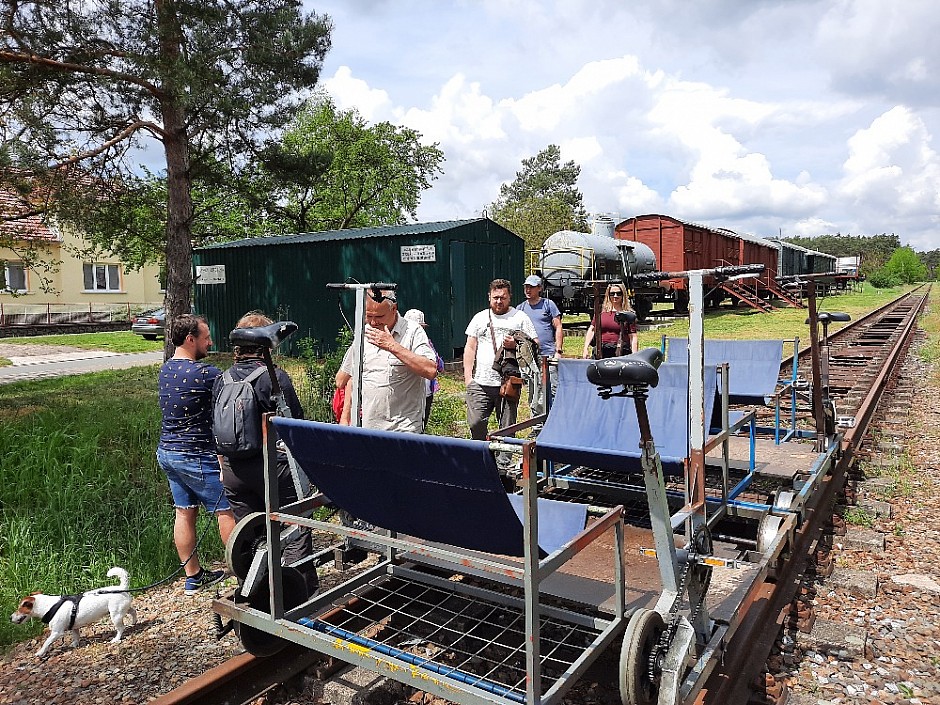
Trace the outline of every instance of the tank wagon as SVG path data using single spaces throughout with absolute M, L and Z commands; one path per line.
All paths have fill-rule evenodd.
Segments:
M 593 311 L 593 287 L 586 282 L 621 280 L 627 280 L 637 273 L 648 273 L 656 270 L 656 260 L 652 250 L 644 244 L 615 239 L 614 234 L 614 222 L 612 218 L 602 216 L 595 219 L 592 233 L 565 230 L 557 232 L 547 238 L 531 268 L 541 273 L 545 282 L 543 293 L 557 304 L 565 313 L 588 312 Z

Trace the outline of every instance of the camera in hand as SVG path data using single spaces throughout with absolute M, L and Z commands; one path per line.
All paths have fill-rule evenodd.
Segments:
M 619 324 L 631 324 L 635 323 L 637 318 L 635 313 L 631 311 L 618 311 L 614 313 L 615 321 Z

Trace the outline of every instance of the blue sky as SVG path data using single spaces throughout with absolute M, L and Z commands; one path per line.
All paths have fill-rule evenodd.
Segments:
M 522 161 L 553 142 L 582 167 L 579 183 L 588 210 L 623 217 L 652 212 L 759 235 L 895 234 L 919 250 L 940 248 L 940 156 L 932 136 L 940 133 L 940 14 L 933 0 L 707 0 L 544 0 L 459 1 L 437 0 L 305 0 L 306 9 L 330 15 L 334 23 L 333 46 L 325 62 L 320 82 L 342 108 L 354 107 L 370 121 L 386 120 L 420 130 L 426 141 L 439 143 L 445 154 L 444 173 L 424 195 L 417 216 L 426 221 L 478 216 L 497 196 L 500 184 L 512 180 Z

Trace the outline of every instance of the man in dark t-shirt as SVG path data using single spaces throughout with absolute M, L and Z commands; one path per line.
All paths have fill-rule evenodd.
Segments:
M 174 541 L 186 574 L 184 592 L 190 595 L 222 579 L 225 571 L 208 571 L 203 569 L 196 554 L 196 525 L 200 503 L 207 511 L 215 513 L 222 542 L 226 543 L 235 523 L 233 513 L 223 491 L 218 458 L 212 430 L 212 390 L 215 379 L 222 373 L 218 368 L 198 361 L 207 356 L 212 343 L 207 323 L 200 317 L 185 313 L 172 322 L 171 339 L 176 347 L 174 356 L 165 362 L 159 373 L 159 396 L 162 414 L 161 433 L 157 451 L 158 464 L 167 476 L 175 508 Z

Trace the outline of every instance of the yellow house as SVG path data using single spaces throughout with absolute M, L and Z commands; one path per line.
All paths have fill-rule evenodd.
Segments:
M 5 276 L 0 281 L 0 305 L 9 313 L 14 310 L 28 311 L 40 307 L 56 312 L 71 307 L 87 311 L 117 311 L 128 308 L 133 312 L 162 305 L 164 296 L 160 281 L 160 268 L 156 265 L 147 265 L 136 271 L 129 270 L 118 258 L 108 253 L 91 256 L 83 252 L 87 246 L 78 234 L 44 221 L 38 214 L 0 222 L 0 265 Z M 6 216 L 23 210 L 25 203 L 11 192 L 0 189 L 0 210 Z

